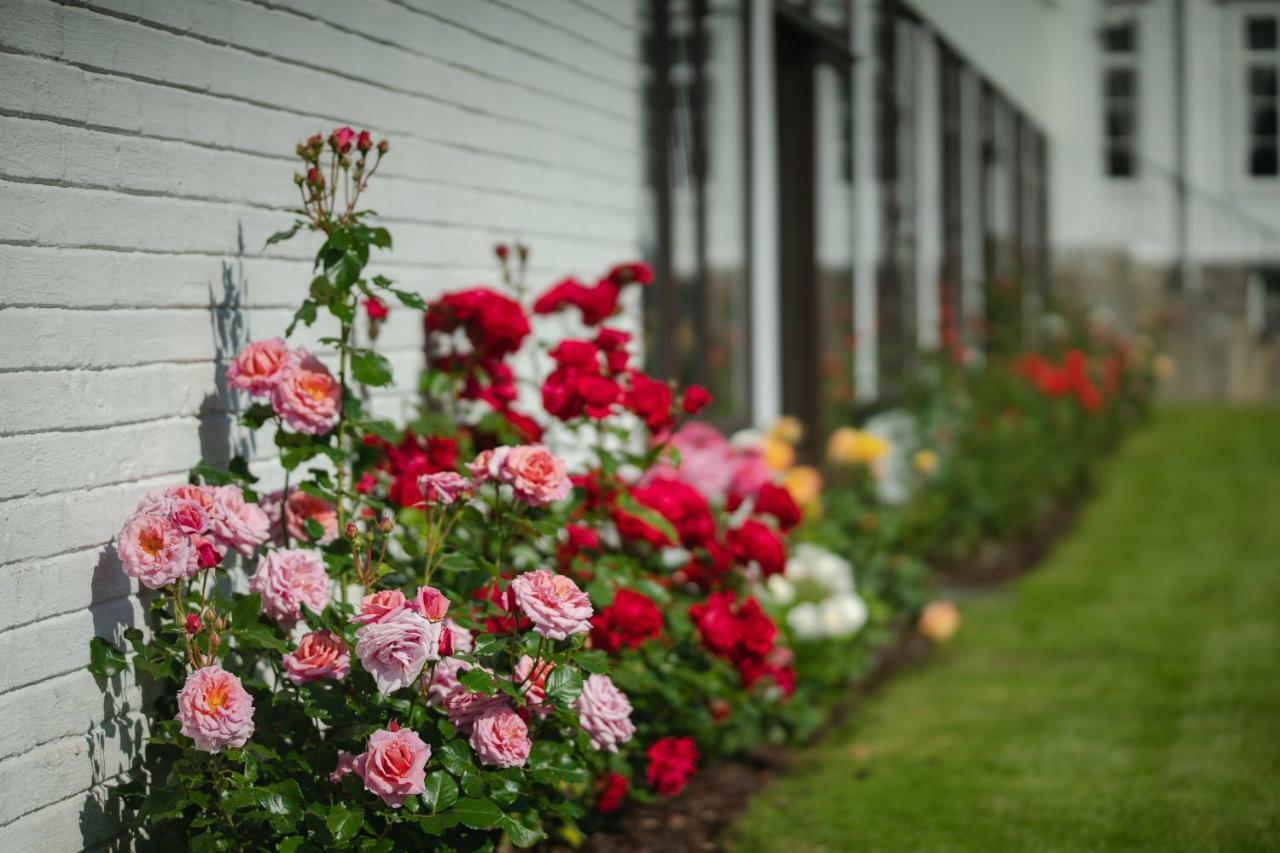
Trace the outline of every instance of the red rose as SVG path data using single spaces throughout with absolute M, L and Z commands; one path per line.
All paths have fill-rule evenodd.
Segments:
M 559 547 L 557 556 L 562 566 L 567 566 L 577 557 L 585 551 L 599 551 L 601 547 L 600 539 L 596 531 L 589 527 L 577 524 L 570 524 L 565 527 L 568 539 Z
M 629 788 L 628 779 L 616 773 L 610 772 L 603 778 L 600 792 L 597 798 L 596 806 L 598 813 L 607 814 L 616 811 L 621 805 L 625 798 Z
M 642 285 L 647 285 L 652 282 L 653 278 L 652 268 L 645 262 L 627 262 L 613 267 L 607 275 L 607 279 L 620 286 L 635 283 Z
M 596 345 L 590 341 L 571 339 L 565 339 L 548 352 L 550 356 L 560 367 L 569 368 L 590 372 L 599 371 L 599 351 Z
M 672 422 L 671 416 L 672 394 L 668 385 L 637 371 L 632 373 L 630 379 L 630 386 L 624 397 L 623 403 L 627 408 L 645 421 L 651 431 L 660 432 L 670 427 Z
M 681 404 L 684 411 L 689 414 L 696 414 L 712 402 L 712 396 L 704 387 L 697 385 L 691 385 L 685 390 Z
M 362 130 L 358 135 L 356 143 L 356 148 L 362 153 L 367 153 L 373 146 L 371 135 L 368 130 Z
M 377 297 L 371 296 L 364 301 L 364 306 L 369 320 L 378 321 L 385 319 L 389 315 L 389 310 L 387 306 L 382 300 Z
M 666 533 L 650 524 L 643 519 L 619 509 L 614 509 L 611 516 L 619 534 L 624 540 L 646 542 L 656 548 L 668 547 L 677 544 L 668 537 Z
M 733 656 L 742 640 L 742 627 L 734 610 L 735 593 L 729 591 L 711 594 L 706 601 L 689 607 L 689 614 L 706 648 L 717 655 L 728 658 Z
M 429 305 L 425 318 L 426 330 L 436 332 L 449 332 L 459 329 L 464 331 L 472 345 L 477 356 L 481 358 L 499 358 L 518 351 L 530 331 L 528 319 L 519 303 L 491 289 L 478 287 L 445 295 Z
M 728 532 L 727 543 L 734 558 L 744 564 L 754 560 L 759 566 L 765 577 L 783 572 L 785 568 L 786 557 L 785 546 L 777 534 L 765 524 L 748 518 L 738 529 Z
M 554 285 L 537 298 L 532 308 L 536 314 L 550 314 L 567 307 L 576 307 L 581 311 L 583 322 L 587 325 L 598 325 L 616 312 L 619 294 L 619 287 L 611 281 L 605 279 L 593 286 L 588 286 L 573 278 L 567 278 Z
M 598 332 L 594 343 L 601 351 L 610 352 L 623 349 L 630 340 L 632 335 L 624 331 L 608 327 L 601 327 Z
M 663 626 L 663 615 L 653 600 L 642 594 L 628 589 L 619 589 L 612 604 L 602 609 L 591 619 L 592 627 L 591 638 L 595 647 L 613 653 L 623 648 L 636 648 L 647 640 L 659 636 Z
M 617 402 L 622 393 L 617 383 L 605 377 L 596 375 L 584 375 L 579 377 L 575 387 L 582 401 L 584 413 L 589 417 L 598 419 L 606 417 L 611 413 L 613 405 Z
M 770 515 L 776 518 L 782 531 L 788 531 L 802 520 L 802 511 L 787 489 L 772 483 L 767 483 L 760 488 L 756 496 L 754 504 L 754 510 L 757 514 Z
M 334 130 L 330 137 L 330 143 L 335 150 L 345 153 L 351 149 L 352 142 L 356 135 L 354 130 L 348 126 L 344 126 Z
M 542 428 L 535 419 L 508 407 L 497 411 L 512 429 L 516 432 L 522 441 L 526 443 L 536 443 L 542 439 Z
M 654 477 L 645 485 L 632 490 L 632 497 L 640 504 L 659 513 L 675 527 L 683 543 L 688 546 L 705 546 L 715 539 L 715 521 L 705 497 L 693 487 L 671 476 L 662 475 Z
M 646 777 L 650 786 L 661 795 L 672 796 L 680 793 L 696 770 L 699 754 L 693 739 L 689 737 L 664 737 L 652 744 L 647 751 L 648 763 L 646 770 Z

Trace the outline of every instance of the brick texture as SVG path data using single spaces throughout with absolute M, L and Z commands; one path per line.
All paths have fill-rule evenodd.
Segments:
M 394 150 L 367 199 L 396 237 L 395 253 L 375 270 L 424 295 L 496 278 L 488 261 L 493 242 L 518 239 L 533 245 L 532 283 L 571 273 L 590 275 L 611 262 L 636 255 L 642 206 L 639 43 L 635 4 L 624 0 L 371 0 L 359 3 L 274 0 L 0 0 L 0 416 L 0 661 L 0 850 L 71 850 L 102 845 L 122 832 L 109 787 L 134 758 L 144 735 L 138 688 L 126 674 L 105 696 L 86 671 L 88 638 L 142 622 L 142 607 L 105 546 L 139 498 L 150 488 L 178 481 L 197 460 L 248 452 L 269 482 L 280 475 L 269 437 L 242 434 L 222 374 L 226 359 L 243 341 L 280 333 L 304 290 L 314 243 L 296 241 L 264 250 L 265 237 L 290 223 L 292 146 L 307 135 L 343 123 L 389 135 Z M 378 343 L 394 364 L 398 386 L 373 400 L 382 414 L 409 413 L 422 342 L 418 318 L 394 309 Z M 297 336 L 305 344 L 329 333 L 319 325 Z

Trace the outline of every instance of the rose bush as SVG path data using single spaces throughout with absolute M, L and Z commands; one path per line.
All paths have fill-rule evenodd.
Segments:
M 869 428 L 831 437 L 835 489 L 826 497 L 816 468 L 794 465 L 799 424 L 727 438 L 692 418 L 711 401 L 703 388 L 678 389 L 643 372 L 626 331 L 611 325 L 626 291 L 653 281 L 646 264 L 620 263 L 591 284 L 569 278 L 530 298 L 525 282 L 526 247 L 497 247 L 505 290 L 479 286 L 426 301 L 366 267 L 392 239 L 358 203 L 390 146 L 346 127 L 301 143 L 298 220 L 269 243 L 306 233 L 319 241 L 314 276 L 285 335 L 249 343 L 228 365 L 228 383 L 252 401 L 241 417 L 247 428 L 272 427 L 284 481 L 267 493 L 244 459 L 194 468 L 189 482 L 147 496 L 123 525 L 115 546 L 122 568 L 146 590 L 149 630 L 127 629 L 130 656 L 100 638 L 91 645 L 91 671 L 105 679 L 129 664 L 149 681 L 150 737 L 134 779 L 118 790 L 150 842 L 178 849 L 398 849 L 426 843 L 457 850 L 575 839 L 625 802 L 677 795 L 706 761 L 805 735 L 819 723 L 826 700 L 925 602 L 923 563 L 965 530 L 935 510 L 970 498 L 958 476 L 964 454 L 981 443 L 992 404 L 976 379 L 954 380 L 968 398 L 920 420 L 920 447 L 898 446 Z M 382 421 L 367 411 L 364 390 L 391 384 L 391 364 L 372 347 L 382 323 L 398 311 L 420 313 L 430 355 L 421 382 L 427 402 L 411 424 Z M 1128 373 L 1101 367 L 1096 407 L 1071 356 L 1068 395 L 1038 366 L 1003 372 L 1010 395 L 1036 388 L 1092 417 L 1107 418 Z M 904 501 L 891 505 L 875 487 L 891 452 L 936 454 L 930 464 L 915 464 Z M 543 340 L 539 317 L 570 311 L 589 331 L 578 338 Z M 299 325 L 326 324 L 323 358 L 288 342 Z M 790 549 L 795 537 L 824 545 L 832 553 Z

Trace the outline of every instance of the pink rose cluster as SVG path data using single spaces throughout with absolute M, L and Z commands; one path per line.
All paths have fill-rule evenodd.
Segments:
M 250 590 L 261 595 L 263 613 L 274 619 L 285 629 L 290 629 L 302 619 L 301 607 L 305 604 L 313 612 L 320 612 L 330 601 L 330 579 L 320 552 L 313 549 L 295 549 L 274 550 L 263 557 L 249 583 Z
M 238 485 L 221 486 L 176 486 L 153 492 L 142 499 L 117 536 L 116 549 L 125 573 L 151 589 L 158 589 L 221 563 L 229 549 L 249 556 L 268 539 L 269 520 L 258 505 L 246 502 Z
M 655 466 L 646 474 L 646 482 L 656 476 L 674 473 L 676 478 L 698 490 L 708 500 L 719 503 L 731 496 L 742 498 L 753 497 L 771 478 L 771 472 L 765 464 L 759 449 L 752 447 L 735 447 L 717 428 L 705 423 L 692 421 L 685 424 L 670 437 L 669 445 L 680 452 L 680 464 L 673 469 L 668 465 Z
M 593 674 L 586 679 L 582 692 L 574 705 L 582 729 L 588 736 L 593 747 L 598 750 L 616 752 L 619 745 L 629 741 L 635 733 L 636 729 L 630 718 L 633 709 L 628 697 L 616 687 L 607 675 Z
M 568 497 L 572 487 L 565 462 L 542 445 L 524 445 L 515 447 L 503 446 L 482 452 L 467 466 L 477 486 L 489 481 L 509 485 L 517 498 L 533 505 L 545 505 Z
M 254 731 L 254 708 L 252 696 L 244 689 L 239 678 L 216 665 L 211 665 L 197 670 L 189 676 L 178 695 L 178 713 L 176 719 L 180 722 L 182 734 L 193 739 L 198 750 L 217 753 L 225 747 L 241 748 L 252 736 Z
M 328 631 L 315 631 L 304 636 L 294 651 L 284 655 L 282 662 L 287 677 L 296 685 L 323 679 L 342 680 L 350 671 L 350 653 L 342 638 Z
M 431 755 L 431 748 L 413 730 L 403 729 L 393 720 L 387 729 L 375 731 L 369 738 L 365 752 L 353 759 L 347 754 L 340 755 L 338 772 L 344 770 L 344 755 L 347 768 L 359 775 L 368 791 L 381 798 L 389 806 L 400 809 L 408 797 L 422 793 L 425 789 L 425 766 Z
M 398 590 L 385 590 L 365 596 L 361 603 L 361 611 L 350 620 L 358 625 L 356 654 L 364 667 L 374 678 L 380 693 L 384 695 L 413 684 L 420 676 L 426 664 L 440 659 L 443 634 L 448 630 L 445 619 L 449 604 L 447 597 L 434 587 L 422 586 L 411 600 Z
M 233 360 L 226 371 L 230 385 L 257 398 L 268 399 L 273 410 L 294 430 L 313 435 L 322 435 L 330 431 L 336 422 L 341 404 L 341 387 L 321 361 L 304 349 L 290 350 L 281 337 L 249 343 Z

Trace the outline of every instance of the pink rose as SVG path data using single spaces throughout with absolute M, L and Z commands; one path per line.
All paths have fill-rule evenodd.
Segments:
M 489 711 L 475 722 L 470 737 L 470 744 L 483 765 L 500 768 L 523 766 L 527 760 L 531 747 L 526 724 L 514 711 L 506 707 L 500 707 Z
M 378 796 L 388 805 L 399 809 L 408 797 L 424 792 L 425 786 L 425 766 L 431 754 L 431 748 L 413 731 L 401 728 L 393 721 L 388 729 L 375 731 L 368 740 L 366 751 L 356 759 L 355 770 L 363 780 L 366 790 Z
M 565 462 L 540 445 L 525 445 L 510 449 L 503 464 L 504 479 L 511 484 L 517 497 L 532 504 L 541 505 L 564 499 L 572 489 Z
M 772 474 L 765 462 L 761 451 L 757 449 L 740 449 L 732 457 L 732 474 L 729 486 L 730 493 L 743 497 L 750 497 L 759 492 L 760 488 L 771 480 Z
M 342 680 L 348 674 L 350 666 L 350 654 L 345 642 L 338 636 L 328 631 L 316 631 L 306 634 L 293 652 L 284 655 L 282 662 L 287 676 L 296 686 L 309 681 L 323 679 Z
M 614 685 L 608 675 L 594 674 L 586 679 L 582 692 L 574 704 L 581 728 L 586 732 L 594 749 L 616 752 L 618 745 L 627 742 L 635 733 L 636 729 L 630 718 L 633 708 L 626 695 Z
M 227 380 L 231 386 L 257 397 L 268 397 L 284 376 L 294 359 L 284 340 L 279 337 L 250 343 L 235 356 L 227 370 Z
M 210 514 L 212 535 L 225 547 L 236 550 L 245 556 L 249 556 L 269 538 L 269 518 L 259 505 L 245 502 L 242 490 L 237 485 L 225 485 L 214 489 Z
M 546 637 L 557 640 L 562 640 L 573 634 L 589 632 L 593 609 L 588 597 L 571 578 L 563 575 L 553 575 L 543 569 L 518 575 L 509 585 L 517 604 L 533 623 L 536 631 Z
M 256 570 L 249 582 L 250 590 L 261 594 L 263 612 L 287 629 L 291 628 L 302 618 L 301 607 L 304 603 L 313 612 L 320 612 L 330 602 L 330 579 L 319 551 L 307 549 L 282 549 L 270 552 L 260 559 Z
M 469 653 L 473 650 L 474 642 L 472 632 L 458 624 L 452 620 L 446 618 L 445 623 L 446 629 L 451 636 L 451 640 L 455 654 L 456 653 L 464 654 Z
M 216 665 L 211 665 L 198 670 L 190 675 L 178 695 L 179 710 L 176 718 L 181 724 L 181 733 L 193 739 L 198 750 L 216 753 L 225 747 L 242 747 L 254 733 L 254 707 L 252 697 L 243 687 L 239 678 Z
M 450 722 L 462 735 L 471 732 L 477 720 L 495 710 L 507 708 L 505 700 L 499 696 L 489 696 L 476 692 L 472 692 L 460 685 L 445 696 L 442 704 Z
M 699 422 L 689 422 L 682 426 L 671 438 L 670 445 L 679 451 L 681 459 L 676 472 L 677 478 L 700 491 L 707 499 L 718 503 L 724 500 L 735 471 L 733 449 L 721 432 L 711 425 Z
M 272 391 L 271 403 L 273 408 L 291 428 L 297 431 L 314 435 L 322 435 L 330 431 L 336 422 L 341 404 L 341 387 L 320 360 L 305 351 L 299 351 L 298 357 Z
M 312 541 L 306 529 L 306 522 L 309 518 L 320 524 L 323 532 L 316 543 L 322 545 L 332 542 L 338 536 L 336 507 L 328 501 L 299 489 L 291 489 L 288 498 L 284 503 L 285 527 L 289 537 L 305 542 Z M 262 497 L 260 504 L 268 517 L 272 539 L 278 544 L 284 544 L 280 516 L 283 491 L 278 490 Z
M 116 549 L 126 575 L 136 579 L 149 589 L 159 589 L 199 570 L 198 555 L 192 539 L 166 514 L 140 513 L 129 517 L 116 540 Z
M 329 775 L 329 781 L 334 784 L 338 784 L 344 776 L 356 771 L 359 757 L 351 753 L 344 751 L 339 751 L 338 755 L 337 766 Z
M 458 676 L 471 668 L 472 664 L 453 657 L 444 657 L 430 670 L 424 670 L 422 678 L 425 683 L 428 704 L 432 706 L 442 706 L 447 698 L 456 690 L 463 690 Z
M 380 693 L 385 696 L 416 681 L 428 661 L 438 660 L 439 635 L 442 629 L 441 623 L 431 623 L 414 611 L 406 608 L 394 611 L 378 621 L 363 625 L 357 632 L 356 653 L 364 667 L 374 678 Z
M 512 680 L 518 685 L 523 684 L 522 688 L 527 705 L 533 710 L 544 716 L 552 710 L 551 706 L 545 704 L 545 686 L 546 680 L 554 666 L 552 661 L 540 661 L 535 672 L 533 658 L 526 654 L 521 657 L 514 670 Z
M 422 475 L 418 482 L 420 490 L 427 504 L 450 505 L 459 500 L 467 498 L 471 495 L 473 488 L 472 481 L 461 475 L 451 471 Z
M 424 586 L 419 588 L 409 606 L 429 621 L 438 622 L 444 619 L 450 605 L 449 599 L 438 589 L 428 586 Z
M 512 448 L 505 446 L 501 446 L 496 448 L 482 451 L 467 466 L 476 486 L 493 480 L 502 480 L 504 462 Z
M 173 499 L 171 503 L 170 518 L 186 533 L 190 535 L 199 534 L 209 529 L 210 521 L 208 514 L 197 502 L 181 499 Z
M 213 501 L 216 491 L 216 487 L 210 486 L 186 485 L 179 485 L 166 488 L 163 493 L 165 497 L 185 501 L 190 501 L 199 505 L 207 514 L 211 514 L 213 510 Z
M 380 621 L 389 615 L 407 606 L 407 600 L 400 590 L 388 589 L 364 596 L 361 602 L 361 613 L 351 618 L 350 622 L 362 625 Z

